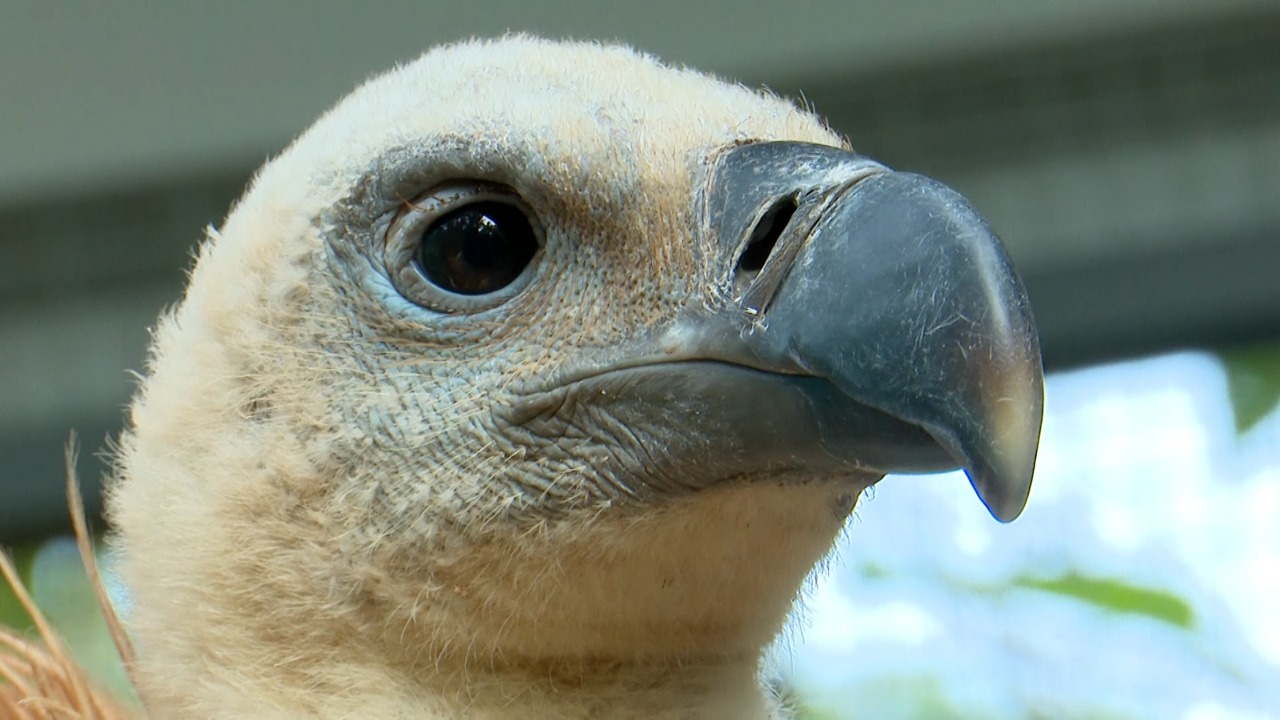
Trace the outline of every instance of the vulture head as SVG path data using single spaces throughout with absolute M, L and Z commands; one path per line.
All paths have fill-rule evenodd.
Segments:
M 147 376 L 132 406 L 108 500 L 132 605 L 140 694 L 154 717 L 768 717 L 775 709 L 757 683 L 762 654 L 780 630 L 805 577 L 829 550 L 860 493 L 887 473 L 965 468 L 982 502 L 1002 521 L 1019 514 L 1028 492 L 1041 420 L 1040 352 L 1025 295 L 1001 245 L 983 219 L 954 190 L 857 155 L 817 117 L 782 99 L 658 62 L 628 49 L 513 37 L 439 48 L 360 87 L 260 171 L 219 230 L 208 232 L 182 303 L 158 322 Z

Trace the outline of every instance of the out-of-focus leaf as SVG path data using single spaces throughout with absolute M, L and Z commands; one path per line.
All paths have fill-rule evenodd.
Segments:
M 805 701 L 803 694 L 797 691 L 795 687 L 783 679 L 775 677 L 767 680 L 778 703 L 785 711 L 785 717 L 792 717 L 796 720 L 839 720 L 839 716 L 813 707 Z
M 1018 577 L 1011 582 L 1014 586 L 1059 594 L 1089 603 L 1114 612 L 1142 615 L 1171 624 L 1184 629 L 1190 629 L 1194 623 L 1194 614 L 1190 605 L 1180 598 L 1166 591 L 1133 585 L 1119 580 L 1089 577 L 1072 572 L 1057 578 L 1049 579 L 1029 577 Z
M 97 602 L 93 588 L 87 576 L 74 539 L 70 537 L 57 537 L 47 541 L 38 548 L 31 560 L 30 581 L 33 597 L 49 621 L 56 629 L 75 657 L 95 679 L 111 690 L 118 699 L 128 702 L 132 700 L 132 689 Z
M 33 623 L 18 601 L 11 588 L 0 578 L 0 625 L 22 630 L 28 630 L 33 627 Z M 36 549 L 33 545 L 9 550 L 11 556 L 22 580 L 26 585 L 30 586 L 30 573 Z
M 844 718 L 869 716 L 878 717 L 887 709 L 891 709 L 891 716 L 905 720 L 961 720 L 972 717 L 972 713 L 962 711 L 951 704 L 943 688 L 941 679 L 930 675 L 882 677 L 874 681 L 847 688 L 842 694 L 825 693 L 823 698 L 804 704 L 796 709 L 797 720 L 840 720 Z
M 869 580 L 874 580 L 887 578 L 891 574 L 889 570 L 872 562 L 862 562 L 857 566 L 856 571 L 862 578 Z
M 107 687 L 118 700 L 126 704 L 136 704 L 134 692 L 106 626 L 91 585 L 86 575 L 73 538 L 62 537 L 16 549 L 11 552 L 22 581 L 45 617 L 69 648 L 76 659 L 96 681 Z M 33 631 L 34 624 L 10 588 L 0 580 L 0 624 L 21 631 Z
M 1233 410 L 1237 432 L 1243 434 L 1280 405 L 1280 343 L 1242 347 L 1220 352 L 1218 356 L 1226 371 L 1229 395 Z

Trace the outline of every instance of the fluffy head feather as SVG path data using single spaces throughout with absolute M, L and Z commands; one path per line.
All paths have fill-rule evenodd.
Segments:
M 141 695 L 156 717 L 376 717 L 681 715 L 747 717 L 765 714 L 768 703 L 754 687 L 760 650 L 774 637 L 806 572 L 828 549 L 859 487 L 813 484 L 729 483 L 701 492 L 649 497 L 611 485 L 603 467 L 642 446 L 587 428 L 566 452 L 543 452 L 494 412 L 521 386 L 551 375 L 570 357 L 646 332 L 691 302 L 717 303 L 709 276 L 698 266 L 694 190 L 714 152 L 737 143 L 765 138 L 843 145 L 821 121 L 782 99 L 662 64 L 625 48 L 513 38 L 440 48 L 363 85 L 260 171 L 248 192 L 202 247 L 184 300 L 156 329 L 147 379 L 133 406 L 108 503 L 132 596 Z M 509 185 L 539 219 L 546 237 L 536 282 L 506 305 L 470 315 L 435 312 L 402 298 L 382 267 L 383 236 L 394 217 L 421 193 L 457 177 Z

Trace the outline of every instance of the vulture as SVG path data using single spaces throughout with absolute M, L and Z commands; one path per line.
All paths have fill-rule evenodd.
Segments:
M 158 321 L 145 377 L 133 402 L 107 487 L 108 516 L 131 602 L 126 624 L 138 651 L 128 667 L 149 718 L 763 718 L 784 716 L 761 660 L 865 490 L 887 474 L 964 469 L 983 504 L 1002 522 L 1018 516 L 1028 496 L 1042 417 L 1041 352 L 1026 296 L 1000 240 L 964 198 L 941 183 L 864 158 L 817 116 L 780 97 L 665 64 L 625 47 L 511 36 L 442 46 L 362 85 L 259 171 L 218 230 L 207 231 L 182 301 Z

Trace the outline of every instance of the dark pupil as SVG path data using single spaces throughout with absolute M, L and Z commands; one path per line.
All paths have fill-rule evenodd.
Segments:
M 425 231 L 416 258 L 419 268 L 427 280 L 447 291 L 468 295 L 481 295 L 497 291 L 510 284 L 518 277 L 534 256 L 538 246 L 530 222 L 519 209 L 509 204 L 497 202 L 481 202 L 463 207 L 444 216 Z

